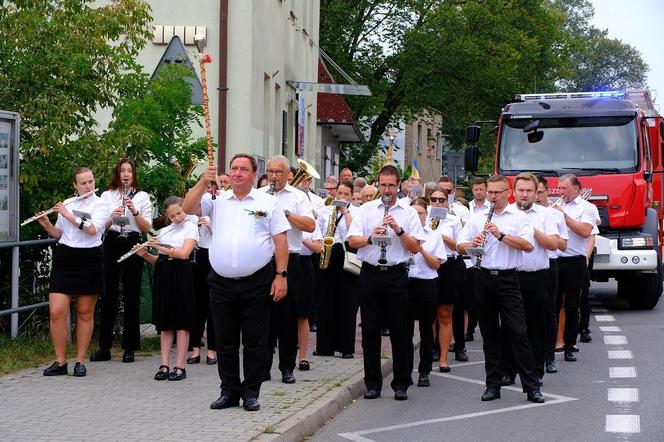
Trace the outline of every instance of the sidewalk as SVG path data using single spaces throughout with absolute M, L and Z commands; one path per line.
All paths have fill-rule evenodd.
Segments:
M 118 360 L 86 364 L 88 375 L 84 378 L 72 378 L 73 360 L 69 361 L 70 375 L 51 378 L 42 376 L 42 368 L 25 370 L 0 378 L 0 440 L 65 440 L 69 441 L 86 440 L 221 440 L 236 441 L 301 440 L 315 431 L 345 406 L 364 392 L 360 332 L 358 327 L 355 359 L 310 356 L 311 372 L 295 371 L 297 382 L 289 385 L 281 383 L 276 354 L 271 380 L 262 385 L 260 399 L 261 409 L 257 412 L 246 412 L 241 407 L 224 410 L 211 410 L 208 405 L 219 396 L 219 380 L 216 367 L 203 364 L 187 365 L 187 379 L 179 382 L 155 381 L 152 377 L 160 364 L 158 355 L 136 359 L 136 363 L 124 364 Z M 384 358 L 383 363 L 384 374 L 391 372 L 391 359 Z M 389 338 L 383 338 L 384 352 L 389 353 Z M 315 348 L 315 334 L 311 334 L 310 348 Z

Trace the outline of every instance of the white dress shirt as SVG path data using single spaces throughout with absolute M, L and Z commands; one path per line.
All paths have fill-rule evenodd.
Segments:
M 470 201 L 469 205 L 471 214 L 477 213 L 490 208 L 490 204 L 488 199 L 486 197 L 482 205 L 478 205 L 474 199 Z
M 63 203 L 67 204 L 66 208 L 73 214 L 74 210 L 91 215 L 86 219 L 93 224 L 96 230 L 95 234 L 91 235 L 79 229 L 79 226 L 72 223 L 59 214 L 55 225 L 62 233 L 58 243 L 74 248 L 91 248 L 96 247 L 102 244 L 102 236 L 105 230 L 105 224 L 109 218 L 110 212 L 103 199 L 98 196 L 93 194 L 83 199 L 71 202 L 74 198 L 67 199 Z
M 358 208 L 357 212 L 353 214 L 353 220 L 349 229 L 347 236 L 359 236 L 364 237 L 371 236 L 376 226 L 383 225 L 385 207 L 382 201 L 378 199 L 364 204 Z M 418 215 L 415 209 L 402 200 L 397 200 L 396 204 L 389 208 L 389 213 L 406 234 L 420 241 L 424 240 L 423 229 Z M 386 234 L 391 237 L 391 245 L 387 246 L 386 260 L 389 266 L 408 262 L 411 254 L 403 245 L 400 239 L 392 229 L 388 227 Z M 358 259 L 371 265 L 377 266 L 382 251 L 378 245 L 374 244 L 359 248 L 357 255 Z
M 522 263 L 518 268 L 519 271 L 530 272 L 542 270 L 549 268 L 549 250 L 541 246 L 536 239 L 533 239 L 533 250 L 528 253 L 524 252 Z M 550 235 L 558 235 L 558 230 L 555 223 L 552 218 L 548 216 L 549 210 L 541 205 L 533 204 L 530 208 L 524 211 L 534 229 L 536 229 L 545 234 Z
M 212 228 L 212 240 L 209 248 L 211 266 L 218 275 L 228 278 L 246 277 L 254 273 L 269 263 L 274 253 L 273 235 L 287 231 L 291 228 L 276 198 L 258 189 L 253 189 L 243 200 L 239 200 L 232 191 L 224 192 L 215 199 L 205 198 L 201 200 L 202 216 L 210 216 Z
M 577 222 L 586 223 L 590 224 L 591 226 L 596 224 L 596 208 L 593 204 L 588 202 L 578 196 L 574 200 L 568 203 L 563 203 L 562 208 L 565 214 Z M 580 236 L 568 228 L 568 232 L 569 238 L 566 252 L 558 251 L 558 257 L 586 256 L 587 239 Z
M 441 219 L 435 231 L 436 233 L 450 237 L 456 241 L 458 240 L 462 227 L 460 219 L 456 216 L 448 213 L 445 219 Z M 454 250 L 452 250 L 443 242 L 446 252 L 446 256 L 451 257 L 457 256 L 459 254 Z M 431 218 L 427 217 L 426 226 L 431 226 Z
M 158 234 L 159 236 L 159 243 L 168 245 L 174 248 L 182 248 L 186 239 L 192 239 L 198 241 L 199 237 L 198 228 L 195 222 L 192 222 L 188 219 L 179 224 L 171 224 L 161 229 Z
M 457 216 L 464 225 L 468 220 L 471 215 L 471 211 L 465 206 L 455 201 L 456 202 L 453 202 L 451 206 L 454 213 L 453 214 Z
M 206 219 L 209 225 L 198 225 L 199 236 L 198 247 L 208 249 L 211 243 L 212 239 L 212 232 L 210 226 L 211 226 L 210 221 L 210 216 L 205 216 L 200 219 Z
M 429 227 L 423 227 L 424 238 L 425 238 L 422 244 L 422 248 L 434 257 L 439 259 L 441 263 L 445 262 L 447 259 L 446 249 L 441 236 L 436 232 L 432 231 Z M 437 269 L 431 268 L 420 252 L 412 256 L 412 262 L 409 267 L 408 278 L 427 279 L 434 279 L 438 277 Z
M 505 270 L 518 268 L 522 265 L 523 252 L 506 244 L 489 233 L 484 247 L 486 253 L 482 258 L 481 267 L 494 270 Z M 506 235 L 523 238 L 533 245 L 534 239 L 533 228 L 525 214 L 512 205 L 507 205 L 500 214 L 494 213 L 491 222 L 497 226 L 499 231 Z M 458 243 L 471 243 L 474 237 L 480 234 L 484 229 L 488 213 L 481 212 L 471 216 L 461 232 Z
M 136 209 L 143 218 L 152 226 L 153 205 L 148 194 L 143 191 L 139 191 L 132 197 L 132 201 Z M 101 197 L 105 202 L 109 210 L 109 219 L 112 212 L 123 204 L 122 197 L 124 192 L 116 190 L 106 190 L 101 195 Z M 141 233 L 134 216 L 125 209 L 125 214 L 129 219 L 129 223 L 124 227 L 125 231 Z M 109 229 L 116 232 L 120 232 L 120 226 L 112 224 Z
M 286 210 L 295 215 L 308 217 L 314 219 L 312 206 L 310 200 L 304 192 L 287 184 L 283 189 L 274 195 L 277 199 L 282 210 Z M 291 226 L 287 233 L 288 239 L 289 253 L 295 253 L 299 254 L 302 248 L 302 231 Z M 269 185 L 258 190 L 266 193 L 269 189 Z
M 569 240 L 568 229 L 566 223 L 564 219 L 564 214 L 557 210 L 553 208 L 547 208 L 548 212 L 547 215 L 556 226 L 560 239 Z M 550 259 L 557 259 L 558 255 L 558 250 L 548 250 L 547 252 Z
M 337 210 L 336 218 L 339 219 L 335 231 L 334 238 L 334 243 L 342 243 L 346 241 L 348 229 L 351 225 L 347 221 L 348 217 Z M 331 206 L 325 206 L 318 215 L 317 224 L 322 234 L 326 234 L 328 227 L 328 223 L 331 212 L 335 206 L 329 205 Z M 351 220 L 361 207 L 351 206 L 347 208 L 349 209 Z M 338 218 L 341 216 L 341 219 Z
M 322 240 L 323 237 L 318 224 L 316 224 L 313 232 L 302 232 L 302 240 L 313 241 Z M 309 256 L 313 255 L 313 251 L 303 244 L 300 254 L 300 256 Z
M 312 192 L 308 192 L 307 195 L 309 197 L 312 207 L 313 211 L 319 214 L 321 210 L 325 207 L 325 199 L 322 198 L 316 194 Z

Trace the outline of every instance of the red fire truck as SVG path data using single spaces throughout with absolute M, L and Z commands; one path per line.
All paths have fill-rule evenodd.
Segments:
M 664 137 L 664 120 L 657 111 L 648 91 L 524 94 L 517 95 L 514 102 L 505 106 L 498 121 L 495 166 L 495 173 L 512 177 L 521 172 L 528 171 L 548 177 L 551 197 L 557 194 L 557 178 L 568 173 L 577 175 L 583 187 L 592 191 L 589 201 L 597 206 L 601 218 L 600 233 L 596 239 L 596 253 L 591 277 L 593 281 L 617 280 L 618 296 L 626 299 L 633 308 L 653 309 L 662 293 L 662 205 L 664 201 L 663 175 Z M 466 129 L 466 171 L 477 171 L 479 128 L 477 124 Z

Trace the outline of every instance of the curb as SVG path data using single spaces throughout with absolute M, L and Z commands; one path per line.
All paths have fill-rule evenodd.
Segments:
M 262 434 L 252 440 L 261 442 L 273 441 L 280 442 L 300 442 L 312 435 L 347 406 L 367 391 L 364 382 L 364 371 L 360 370 L 340 387 L 334 389 L 312 403 L 302 410 L 280 422 L 274 429 L 274 434 Z M 392 373 L 393 365 L 391 357 L 381 364 L 383 379 Z

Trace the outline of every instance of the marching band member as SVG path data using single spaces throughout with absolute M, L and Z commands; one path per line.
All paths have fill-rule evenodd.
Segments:
M 195 300 L 192 292 L 193 276 L 189 258 L 199 238 L 197 224 L 187 221 L 187 215 L 182 207 L 182 199 L 173 195 L 164 201 L 164 210 L 171 224 L 158 231 L 160 235 L 147 243 L 158 252 L 158 257 L 149 253 L 143 247 L 136 253 L 155 266 L 153 278 L 152 321 L 160 335 L 161 355 L 161 365 L 154 376 L 155 380 L 179 381 L 186 378 L 185 361 L 189 340 L 190 331 L 194 330 Z M 169 372 L 170 353 L 175 338 L 176 340 L 176 360 L 173 370 Z
M 437 284 L 438 270 L 443 262 L 447 259 L 446 250 L 441 234 L 433 230 L 426 224 L 428 203 L 425 198 L 419 197 L 409 204 L 416 210 L 423 228 L 424 239 L 418 252 L 412 255 L 412 262 L 409 266 L 408 275 L 409 279 L 408 284 L 409 320 L 407 331 L 407 337 L 409 345 L 409 355 L 410 369 L 412 373 L 413 365 L 414 350 L 412 342 L 414 333 L 414 320 L 418 321 L 421 341 L 418 370 L 418 381 L 417 386 L 425 387 L 430 385 L 429 374 L 432 366 L 434 345 L 433 330 L 436 314 L 436 307 L 438 295 Z M 447 284 L 445 280 L 440 280 L 440 284 Z
M 398 170 L 392 165 L 382 167 L 379 173 L 379 190 L 382 198 L 364 204 L 353 218 L 348 234 L 350 247 L 359 249 L 357 256 L 363 263 L 359 279 L 365 383 L 368 390 L 364 395 L 364 399 L 376 399 L 381 395 L 382 377 L 380 364 L 381 342 L 381 319 L 389 327 L 394 367 L 394 377 L 392 384 L 396 400 L 407 400 L 407 388 L 412 382 L 410 368 L 407 334 L 407 322 L 408 300 L 406 290 L 408 279 L 406 265 L 411 254 L 419 251 L 424 235 L 420 220 L 415 209 L 397 199 L 400 179 Z M 372 236 L 390 236 L 391 245 L 380 247 L 372 242 Z
M 349 207 L 329 205 L 320 212 L 317 221 L 318 227 L 324 235 L 332 237 L 334 241 L 332 247 L 326 248 L 321 259 L 329 261 L 318 273 L 317 289 L 318 293 L 318 326 L 315 356 L 333 356 L 335 351 L 341 352 L 343 358 L 349 359 L 354 357 L 355 346 L 356 319 L 358 307 L 358 297 L 354 286 L 357 282 L 357 277 L 343 269 L 344 259 L 344 242 L 349 228 L 353 219 L 353 214 L 359 209 L 354 206 Z M 336 200 L 349 203 L 352 193 L 352 182 L 341 182 L 336 188 Z
M 490 205 L 488 199 L 486 198 L 487 182 L 486 178 L 482 177 L 477 177 L 473 179 L 471 187 L 474 198 L 469 202 L 469 207 L 471 214 L 483 211 L 484 210 L 488 210 Z
M 68 332 L 67 322 L 72 298 L 76 295 L 77 323 L 76 328 L 77 354 L 73 375 L 77 377 L 86 376 L 87 371 L 83 362 L 86 357 L 94 325 L 94 311 L 97 298 L 104 290 L 104 258 L 101 238 L 108 215 L 108 208 L 101 198 L 91 193 L 88 197 L 57 203 L 54 207 L 54 212 L 58 214 L 56 225 L 52 224 L 46 215 L 38 218 L 38 222 L 50 236 L 58 240 L 53 252 L 49 292 L 50 331 L 55 353 L 55 362 L 42 372 L 46 376 L 68 375 L 66 352 L 66 344 Z M 79 196 L 95 190 L 95 179 L 92 171 L 85 166 L 75 170 L 73 177 L 73 185 Z
M 111 182 L 106 191 L 102 193 L 101 197 L 112 212 L 111 217 L 106 223 L 106 234 L 103 242 L 105 262 L 105 291 L 100 300 L 100 317 L 99 350 L 89 358 L 93 362 L 110 360 L 119 294 L 118 285 L 122 281 L 123 315 L 123 326 L 122 347 L 124 352 L 122 361 L 126 363 L 134 362 L 134 351 L 140 348 L 140 305 L 141 285 L 144 262 L 139 256 L 133 256 L 118 264 L 117 259 L 131 250 L 133 246 L 142 242 L 142 235 L 147 233 L 152 225 L 152 205 L 149 195 L 140 189 L 137 176 L 137 169 L 135 161 L 130 159 L 121 159 L 115 166 Z M 123 217 L 128 216 L 129 223 L 121 226 L 112 222 L 114 217 Z
M 480 271 L 477 275 L 475 291 L 479 323 L 484 343 L 483 347 L 485 358 L 486 388 L 481 401 L 490 401 L 500 398 L 502 346 L 511 344 L 505 341 L 501 328 L 507 328 L 523 388 L 529 401 L 540 403 L 544 402 L 544 398 L 539 389 L 532 349 L 528 340 L 526 324 L 519 286 L 518 274 L 516 270 L 522 263 L 524 251 L 529 253 L 533 248 L 533 230 L 526 215 L 508 203 L 510 192 L 508 180 L 499 174 L 488 179 L 487 193 L 494 206 L 494 211 L 487 214 L 483 212 L 472 215 L 462 230 L 458 243 L 459 252 L 465 254 L 468 247 L 484 247 L 485 255 L 481 258 Z M 494 214 L 490 220 L 488 214 Z
M 301 274 L 298 291 L 309 294 L 308 298 L 312 304 L 316 298 L 316 276 L 314 267 L 314 263 L 318 264 L 318 260 L 313 259 L 314 256 L 318 257 L 322 248 L 322 234 L 317 224 L 313 232 L 302 232 L 302 241 L 303 245 L 299 255 Z M 308 371 L 310 368 L 310 364 L 307 358 L 310 327 L 309 318 L 298 318 L 298 347 L 299 359 L 298 368 L 302 371 Z M 313 304 L 310 310 L 313 312 Z

